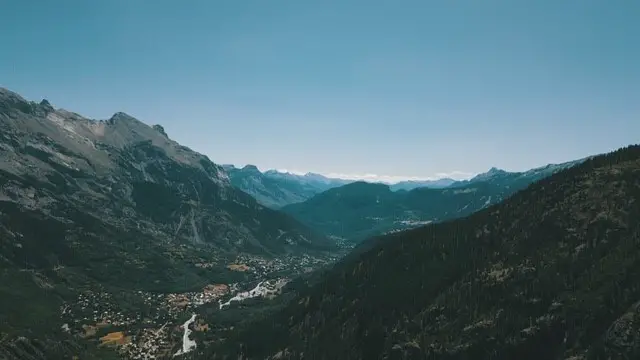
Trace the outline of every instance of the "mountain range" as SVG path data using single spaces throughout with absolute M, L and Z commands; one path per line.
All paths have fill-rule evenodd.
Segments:
M 36 103 L 0 87 L 0 360 L 185 358 L 202 359 L 532 359 L 640 359 L 640 251 L 640 146 L 630 146 L 608 154 L 514 173 L 494 168 L 470 179 L 384 184 L 330 178 L 311 173 L 303 175 L 221 165 L 170 139 L 161 125 L 150 126 L 120 111 L 105 120 L 94 120 L 53 106 L 46 100 Z
M 501 203 L 490 206 L 468 217 L 380 237 L 374 247 L 344 259 L 308 286 L 297 288 L 297 295 L 280 310 L 224 335 L 225 340 L 204 352 L 206 358 L 279 359 L 524 359 L 640 359 L 640 286 L 637 281 L 640 271 L 640 146 L 632 146 L 601 156 L 595 157 L 539 181 Z
M 260 171 L 255 165 L 247 165 L 241 168 L 227 164 L 222 167 L 228 172 L 231 182 L 234 186 L 251 195 L 264 205 L 272 208 L 278 209 L 290 204 L 299 203 L 327 190 L 355 182 L 356 180 L 329 177 L 319 174 L 309 172 L 303 175 L 275 170 Z M 409 180 L 390 183 L 370 181 L 372 183 L 388 184 L 392 191 L 405 190 L 412 190 L 418 188 L 444 188 L 456 184 L 456 180 L 449 178 L 443 178 L 434 180 Z
M 0 333 L 21 334 L 28 337 L 51 333 L 50 325 L 58 315 L 60 305 L 81 289 L 111 287 L 116 294 L 128 291 L 186 291 L 199 288 L 229 272 L 225 266 L 239 254 L 246 253 L 269 257 L 298 253 L 321 254 L 334 249 L 333 242 L 287 215 L 259 204 L 255 199 L 232 186 L 225 171 L 206 157 L 171 140 L 160 126 L 149 126 L 124 113 L 117 113 L 107 120 L 91 120 L 69 111 L 53 108 L 48 101 L 31 102 L 6 89 L 0 89 L 0 281 Z M 56 347 L 57 339 L 39 347 Z
M 341 179 L 329 178 L 319 174 L 309 173 L 301 175 L 273 170 L 262 172 L 254 165 L 247 165 L 241 168 L 237 168 L 232 165 L 223 165 L 229 176 L 231 182 L 234 186 L 251 195 L 263 205 L 276 209 L 280 208 L 286 205 L 304 201 L 319 193 L 329 189 L 347 184 L 352 181 Z
M 426 187 L 429 188 L 444 188 L 453 185 L 457 181 L 450 178 L 441 178 L 434 180 L 411 180 L 401 181 L 396 183 L 390 184 L 390 189 L 394 191 L 402 190 L 406 190 L 408 191 L 413 189 Z
M 580 163 L 583 159 L 560 164 L 553 164 L 523 172 L 509 172 L 493 168 L 468 180 L 456 181 L 443 188 L 417 187 L 409 191 L 403 190 L 393 191 L 393 186 L 377 183 L 356 182 L 325 191 L 303 202 L 287 205 L 281 209 L 318 231 L 330 236 L 358 242 L 372 236 L 466 216 L 481 209 L 501 201 L 514 193 L 547 176 Z

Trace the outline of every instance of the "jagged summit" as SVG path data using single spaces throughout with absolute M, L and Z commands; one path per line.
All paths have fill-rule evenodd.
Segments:
M 115 124 L 119 122 L 141 122 L 134 117 L 124 112 L 115 112 L 107 121 L 108 124 Z
M 0 148 L 10 148 L 12 152 L 0 152 L 0 178 L 4 171 L 18 177 L 31 176 L 42 181 L 42 190 L 52 186 L 61 186 L 55 194 L 42 195 L 42 199 L 59 194 L 73 198 L 77 194 L 85 198 L 83 206 L 90 206 L 84 211 L 99 213 L 101 217 L 109 218 L 121 210 L 104 215 L 100 212 L 113 206 L 129 207 L 127 218 L 145 216 L 141 208 L 148 205 L 151 210 L 145 215 L 157 221 L 160 213 L 166 218 L 157 224 L 149 225 L 154 233 L 192 230 L 193 234 L 186 237 L 195 243 L 222 242 L 227 249 L 244 248 L 257 252 L 280 252 L 286 247 L 306 246 L 317 241 L 325 247 L 326 238 L 312 232 L 286 215 L 263 209 L 254 199 L 232 187 L 224 169 L 204 156 L 168 138 L 161 125 L 150 126 L 123 112 L 117 112 L 106 121 L 95 121 L 65 110 L 57 110 L 50 113 L 39 110 L 50 106 L 49 101 L 28 102 L 13 92 L 3 89 L 0 94 Z M 219 218 L 218 210 L 230 207 L 226 214 L 231 220 Z M 113 199 L 107 205 L 101 203 L 95 196 Z M 243 213 L 242 208 L 254 208 L 256 212 Z M 113 222 L 123 222 L 122 215 L 117 215 Z M 290 234 L 288 238 L 281 236 L 281 230 Z M 185 219 L 189 220 L 191 226 L 182 226 Z M 237 226 L 244 226 L 241 231 Z
M 491 167 L 487 172 L 481 173 L 472 178 L 472 180 L 481 180 L 493 177 L 499 175 L 506 174 L 507 172 L 506 170 L 500 169 L 496 167 Z
M 159 132 L 163 135 L 168 138 L 168 136 L 163 126 L 159 125 L 160 124 L 155 124 L 154 126 L 153 124 L 153 129 L 154 129 Z
M 55 111 L 55 109 L 50 103 L 47 99 L 43 99 L 39 104 L 39 110 L 44 112 L 45 115 L 51 113 Z
M 240 254 L 263 259 L 315 254 L 324 258 L 334 247 L 333 242 L 287 215 L 260 205 L 249 195 L 231 186 L 226 171 L 206 157 L 166 137 L 161 127 L 152 127 L 122 112 L 116 113 L 108 120 L 98 121 L 61 109 L 54 110 L 48 101 L 32 102 L 2 88 L 0 95 L 0 306 L 0 359 L 51 359 L 70 358 L 72 353 L 83 359 L 102 359 L 107 357 L 85 356 L 78 350 L 88 344 L 76 336 L 85 325 L 100 320 L 77 315 L 86 322 L 71 322 L 69 313 L 59 314 L 64 302 L 76 303 L 76 292 L 108 294 L 96 302 L 101 310 L 111 308 L 109 297 L 120 297 L 141 305 L 147 291 L 159 294 L 197 292 L 212 281 L 227 282 L 239 278 L 229 274 L 227 267 Z M 73 347 L 64 350 L 65 356 L 59 356 L 60 339 L 71 339 Z M 144 308 L 133 308 L 141 311 L 152 308 L 145 302 Z M 15 340 L 19 346 L 10 345 Z

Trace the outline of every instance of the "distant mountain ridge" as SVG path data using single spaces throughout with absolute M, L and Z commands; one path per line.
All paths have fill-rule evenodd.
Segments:
M 392 191 L 403 190 L 407 190 L 407 191 L 422 187 L 433 188 L 444 188 L 456 183 L 456 180 L 449 178 L 442 178 L 434 180 L 414 180 L 400 181 L 389 185 Z
M 503 200 L 514 193 L 547 176 L 580 163 L 583 159 L 560 164 L 553 164 L 523 172 L 509 172 L 494 168 L 469 180 L 451 182 L 448 186 L 439 188 L 421 187 L 414 188 L 408 191 L 402 190 L 393 191 L 393 186 L 379 183 L 355 182 L 323 192 L 303 202 L 285 206 L 281 209 L 290 214 L 309 226 L 328 235 L 358 242 L 368 237 L 406 229 L 434 222 L 438 222 L 466 216 L 474 212 Z
M 328 177 L 324 175 L 310 172 L 299 174 L 271 169 L 262 172 L 254 165 L 245 165 L 242 169 L 230 164 L 226 164 L 222 167 L 229 173 L 231 182 L 234 186 L 251 195 L 264 205 L 276 209 L 292 204 L 302 202 L 324 191 L 363 180 L 358 180 Z M 410 180 L 391 183 L 380 181 L 366 181 L 370 183 L 388 184 L 392 191 L 411 190 L 424 187 L 433 188 L 444 188 L 456 184 L 456 180 L 449 178 L 442 178 L 434 180 Z
M 450 185 L 451 187 L 462 186 L 476 182 L 487 181 L 498 184 L 499 183 L 504 183 L 508 186 L 508 182 L 517 181 L 536 181 L 562 170 L 572 167 L 585 161 L 591 157 L 584 158 L 557 164 L 550 164 L 525 171 L 515 172 L 511 172 L 493 167 L 486 172 L 478 174 L 470 179 L 466 180 L 456 181 Z
M 292 204 L 304 202 L 312 197 L 325 191 L 351 183 L 365 180 L 334 178 L 315 173 L 297 174 L 284 171 L 272 170 L 261 171 L 254 165 L 246 165 L 240 169 L 233 165 L 227 164 L 222 166 L 229 174 L 232 184 L 236 187 L 256 198 L 263 205 L 276 209 Z M 463 186 L 470 183 L 491 179 L 495 180 L 504 177 L 510 179 L 518 176 L 529 179 L 532 181 L 574 164 L 574 161 L 561 164 L 551 164 L 524 172 L 510 172 L 493 167 L 489 171 L 479 174 L 468 180 L 456 180 L 448 177 L 431 180 L 407 180 L 394 182 L 366 180 L 369 183 L 387 184 L 392 191 L 408 191 L 419 188 L 441 189 L 454 186 Z
M 223 167 L 229 175 L 231 184 L 254 197 L 263 205 L 276 209 L 280 208 L 289 204 L 301 202 L 315 195 L 331 188 L 340 186 L 352 182 L 348 180 L 329 178 L 319 174 L 309 173 L 301 175 L 273 170 L 262 172 L 254 165 L 247 165 L 241 168 L 237 168 L 232 165 L 223 165 Z
M 229 332 L 224 341 L 213 345 L 201 358 L 288 359 L 453 359 L 533 360 L 544 359 L 640 359 L 640 246 L 640 146 L 636 145 L 589 159 L 575 166 L 542 179 L 507 200 L 462 219 L 427 226 L 378 238 L 374 247 L 346 258 L 307 287 L 300 287 L 297 296 L 278 312 Z

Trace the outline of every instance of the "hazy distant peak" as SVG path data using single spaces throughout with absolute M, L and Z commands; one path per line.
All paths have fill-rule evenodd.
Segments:
M 395 191 L 402 190 L 411 190 L 417 188 L 424 188 L 422 187 L 431 188 L 444 188 L 452 185 L 457 182 L 455 179 L 445 177 L 440 179 L 432 180 L 413 180 L 401 181 L 391 185 L 391 189 Z
M 507 171 L 500 169 L 496 167 L 491 167 L 487 172 L 481 173 L 472 178 L 472 180 L 481 180 L 490 178 L 499 175 L 508 173 L 507 172 Z
M 329 179 L 325 176 L 320 174 L 309 172 L 308 172 L 304 174 L 304 177 L 323 180 Z
M 346 190 L 361 189 L 376 189 L 386 191 L 391 191 L 390 185 L 379 182 L 369 182 L 362 180 L 358 180 L 345 185 L 335 189 L 340 189 L 340 191 Z
M 252 171 L 259 172 L 259 170 L 255 165 L 247 164 L 241 169 L 247 171 Z

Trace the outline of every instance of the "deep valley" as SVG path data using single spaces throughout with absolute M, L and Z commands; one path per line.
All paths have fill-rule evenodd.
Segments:
M 640 147 L 630 146 L 611 153 L 516 173 L 494 169 L 463 181 L 416 182 L 393 185 L 325 178 L 316 174 L 296 175 L 217 165 L 207 157 L 171 140 L 161 126 L 149 126 L 126 114 L 117 113 L 107 120 L 93 120 L 50 105 L 48 101 L 31 102 L 8 90 L 0 88 L 0 358 L 13 360 L 60 359 L 306 359 L 629 359 L 640 356 L 640 290 L 633 280 L 640 274 L 638 225 Z

